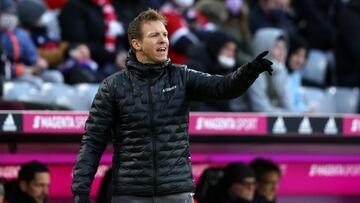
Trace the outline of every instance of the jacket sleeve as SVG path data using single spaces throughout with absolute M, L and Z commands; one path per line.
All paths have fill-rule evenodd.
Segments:
M 90 188 L 99 164 L 100 159 L 106 147 L 113 124 L 115 108 L 114 101 L 114 97 L 112 93 L 109 89 L 108 81 L 104 80 L 100 86 L 92 104 L 90 111 L 90 113 L 85 125 L 85 132 L 82 138 L 80 149 L 74 169 L 73 174 L 72 191 L 74 195 L 88 195 L 90 192 Z
M 190 100 L 198 101 L 217 100 L 236 98 L 246 91 L 248 88 L 255 80 L 258 76 L 258 74 L 251 74 L 246 71 L 244 67 L 249 64 L 245 64 L 230 74 L 225 76 L 217 75 L 212 75 L 205 73 L 193 70 L 186 67 L 184 68 L 187 94 Z

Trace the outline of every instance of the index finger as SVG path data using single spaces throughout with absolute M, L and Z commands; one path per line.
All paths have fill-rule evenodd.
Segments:
M 258 59 L 260 59 L 267 55 L 269 52 L 270 51 L 265 51 L 263 52 L 257 56 L 255 60 Z

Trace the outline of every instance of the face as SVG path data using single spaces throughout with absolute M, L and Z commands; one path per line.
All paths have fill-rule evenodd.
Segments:
M 22 190 L 32 197 L 38 202 L 36 203 L 43 203 L 47 197 L 49 192 L 50 180 L 50 176 L 48 172 L 39 172 L 41 173 L 36 173 L 33 180 L 32 180 L 28 183 L 23 183 L 22 186 Z
M 260 182 L 258 182 L 257 189 L 257 191 L 261 194 L 266 197 L 267 200 L 271 201 L 275 198 L 279 182 L 280 181 L 280 177 L 278 173 L 274 171 L 275 172 L 269 172 L 265 174 Z
M 272 56 L 275 61 L 279 63 L 285 63 L 286 56 L 287 54 L 285 42 L 284 40 L 277 40 L 274 44 L 271 51 Z
M 232 42 L 227 42 L 222 49 L 221 49 L 219 54 L 226 56 L 230 58 L 235 58 L 236 51 L 237 47 L 236 43 Z
M 3 29 L 13 29 L 17 26 L 18 22 L 18 17 L 15 15 L 11 13 L 1 13 L 0 16 L 0 28 Z
M 289 65 L 292 70 L 299 70 L 303 68 L 306 58 L 306 50 L 305 48 L 301 48 L 297 50 L 289 56 Z
M 252 201 L 254 197 L 256 186 L 255 178 L 253 177 L 246 177 L 242 182 L 234 183 L 231 187 L 232 192 L 241 198 L 250 201 Z
M 150 22 L 143 23 L 141 27 L 142 29 L 142 40 L 134 39 L 131 42 L 132 46 L 135 50 L 138 61 L 142 63 L 155 64 L 163 63 L 168 57 L 168 48 L 169 46 L 168 33 L 163 23 L 159 21 L 148 21 Z
M 274 9 L 280 9 L 285 11 L 288 10 L 290 4 L 290 0 L 264 0 L 262 4 L 264 9 L 264 10 L 268 11 Z

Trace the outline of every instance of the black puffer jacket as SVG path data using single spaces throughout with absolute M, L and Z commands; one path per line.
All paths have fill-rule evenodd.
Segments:
M 160 65 L 145 65 L 138 62 L 131 52 L 127 62 L 127 68 L 109 77 L 103 81 L 93 102 L 89 117 L 86 123 L 86 132 L 83 136 L 82 143 L 75 167 L 72 188 L 74 195 L 87 195 L 98 165 L 101 156 L 106 146 L 109 135 L 113 135 L 114 154 L 113 159 L 113 175 L 114 195 L 147 196 L 165 195 L 193 191 L 194 184 L 189 149 L 188 134 L 187 130 L 188 124 L 189 102 L 193 100 L 203 100 L 232 98 L 238 96 L 246 90 L 256 78 L 258 74 L 252 75 L 243 74 L 242 68 L 227 76 L 214 76 L 189 69 L 184 65 L 178 65 L 172 64 L 168 61 Z

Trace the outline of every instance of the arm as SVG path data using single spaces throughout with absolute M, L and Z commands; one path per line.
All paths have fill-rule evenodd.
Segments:
M 115 108 L 114 102 L 114 98 L 108 85 L 108 81 L 104 80 L 100 86 L 90 109 L 90 114 L 85 126 L 85 134 L 83 135 L 79 153 L 77 159 L 73 173 L 72 191 L 75 196 L 75 202 L 91 202 L 83 200 L 89 198 L 90 188 L 99 164 L 100 159 L 106 147 L 109 135 L 113 124 Z
M 24 64 L 28 66 L 34 66 L 39 58 L 39 56 L 36 47 L 29 33 L 23 30 L 19 29 L 17 31 L 18 35 L 17 36 L 19 39 L 21 36 L 23 43 L 19 46 L 21 46 L 20 49 L 22 49 L 24 54 L 22 57 L 21 55 L 21 59 Z
M 254 82 L 260 73 L 267 71 L 271 74 L 272 70 L 271 65 L 273 63 L 268 60 L 263 58 L 268 52 L 263 52 L 253 60 L 253 61 L 242 66 L 232 73 L 226 76 L 212 75 L 200 72 L 185 68 L 185 75 L 187 94 L 191 101 L 192 100 L 198 101 L 205 100 L 212 100 L 229 99 L 237 97 L 247 90 L 250 85 Z

